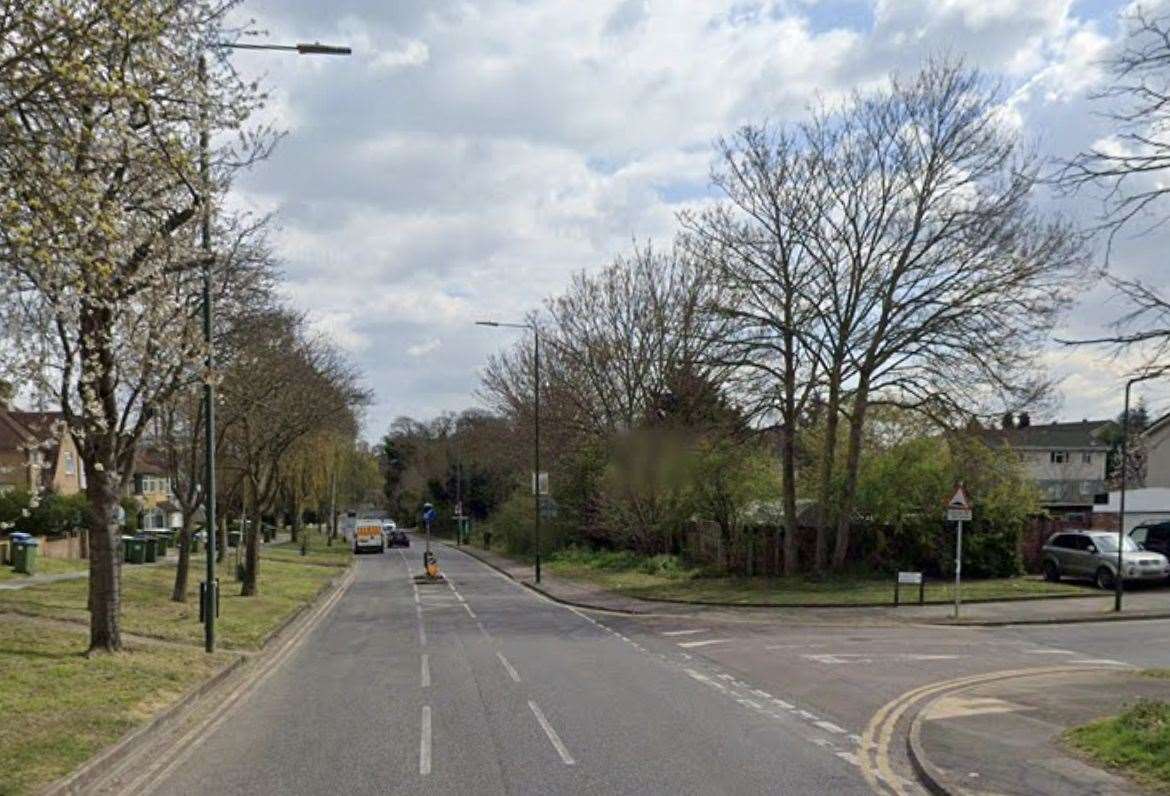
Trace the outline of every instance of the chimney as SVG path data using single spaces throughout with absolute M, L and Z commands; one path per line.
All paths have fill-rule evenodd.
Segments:
M 1028 428 L 1030 425 L 1030 415 L 1026 412 L 1021 412 L 1018 417 L 1017 426 L 1019 428 Z

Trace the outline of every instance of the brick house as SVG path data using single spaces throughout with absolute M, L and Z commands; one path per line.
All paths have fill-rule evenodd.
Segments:
M 41 412 L 19 411 L 0 405 L 0 491 L 19 489 L 31 492 L 50 491 L 62 495 L 73 495 L 85 489 L 85 476 L 79 452 L 60 412 Z

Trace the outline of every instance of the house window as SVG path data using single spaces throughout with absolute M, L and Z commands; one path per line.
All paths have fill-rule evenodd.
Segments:
M 76 466 L 74 457 L 72 452 L 64 452 L 64 463 L 66 475 L 75 475 L 76 471 Z
M 1082 454 L 1082 462 L 1085 464 L 1092 464 L 1092 453 L 1086 452 Z
M 1055 450 L 1050 452 L 1050 462 L 1056 464 L 1062 464 L 1067 462 L 1068 458 L 1067 451 Z

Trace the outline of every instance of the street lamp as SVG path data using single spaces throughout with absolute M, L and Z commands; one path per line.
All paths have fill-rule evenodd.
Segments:
M 514 328 L 531 330 L 534 336 L 534 479 L 533 483 L 534 499 L 535 580 L 538 585 L 541 581 L 541 516 L 540 493 L 540 349 L 540 339 L 538 326 L 534 323 L 507 323 L 492 321 L 477 321 L 476 325 L 499 328 Z
M 1131 378 L 1126 383 L 1124 394 L 1124 406 L 1122 418 L 1121 465 L 1118 530 L 1117 571 L 1115 579 L 1115 612 L 1122 611 L 1123 587 L 1123 547 L 1125 536 L 1125 508 L 1128 468 L 1128 439 L 1130 415 L 1130 401 L 1131 389 L 1134 384 L 1161 377 L 1170 372 L 1170 367 L 1161 367 Z
M 201 107 L 199 140 L 200 156 L 200 178 L 203 188 L 201 220 L 201 247 L 203 251 L 203 331 L 205 351 L 203 404 L 206 423 L 205 458 L 205 490 L 204 507 L 207 536 L 206 549 L 206 582 L 201 594 L 205 632 L 205 650 L 210 653 L 215 649 L 215 610 L 218 600 L 215 567 L 216 496 L 215 473 L 215 365 L 213 339 L 212 268 L 214 260 L 211 238 L 211 183 L 209 153 L 209 121 L 205 101 Z M 220 42 L 212 46 L 219 49 L 236 49 L 292 51 L 300 54 L 351 55 L 351 48 L 301 43 L 295 45 L 251 44 Z M 208 75 L 206 53 L 199 53 L 198 76 L 202 97 L 206 99 Z

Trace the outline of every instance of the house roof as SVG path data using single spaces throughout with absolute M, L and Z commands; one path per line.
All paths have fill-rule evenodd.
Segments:
M 1002 429 L 989 429 L 978 433 L 984 442 L 991 446 L 1022 449 L 1107 450 L 1110 446 L 1100 439 L 1100 433 L 1114 421 L 1109 420 L 1083 421 L 1030 425 L 1022 428 Z
M 1170 412 L 1167 413 L 1150 423 L 1150 424 L 1143 433 L 1146 436 L 1150 436 L 1163 430 L 1163 428 L 1170 427 Z

